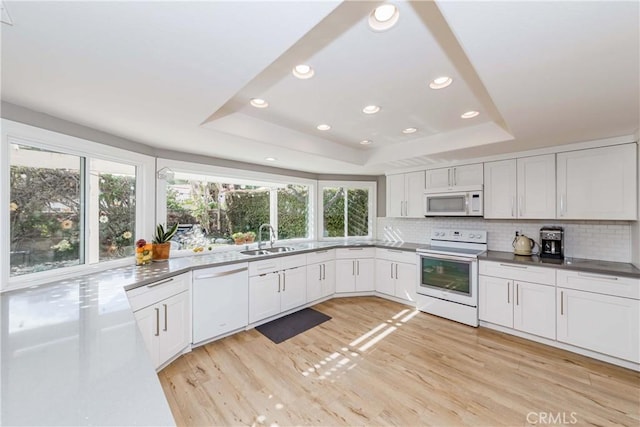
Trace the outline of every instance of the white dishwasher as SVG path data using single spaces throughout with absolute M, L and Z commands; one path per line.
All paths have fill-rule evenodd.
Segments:
M 198 270 L 193 272 L 192 303 L 192 311 L 193 323 L 192 332 L 194 345 L 208 341 L 214 338 L 243 328 L 248 325 L 248 263 L 238 263 L 229 265 Z

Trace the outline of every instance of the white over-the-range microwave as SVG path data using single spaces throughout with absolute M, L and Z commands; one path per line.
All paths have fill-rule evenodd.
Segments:
M 446 189 L 433 191 L 431 190 L 425 192 L 424 197 L 424 216 L 483 216 L 483 192 L 482 187 L 474 186 L 472 187 L 463 187 L 452 190 Z

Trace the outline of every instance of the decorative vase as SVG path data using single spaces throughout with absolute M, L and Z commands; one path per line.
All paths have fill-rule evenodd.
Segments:
M 165 243 L 153 244 L 153 262 L 163 262 L 169 259 L 171 243 L 167 242 Z
M 143 265 L 150 264 L 152 260 L 153 246 L 150 242 L 144 245 L 144 246 L 135 248 L 135 255 L 136 265 Z

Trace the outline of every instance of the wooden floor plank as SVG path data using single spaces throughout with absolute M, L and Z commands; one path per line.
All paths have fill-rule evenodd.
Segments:
M 245 425 L 258 426 L 313 425 L 317 426 L 374 425 L 525 425 L 535 423 L 540 412 L 571 421 L 573 415 L 579 424 L 639 426 L 640 422 L 640 373 L 484 328 L 473 328 L 413 310 L 406 306 L 375 297 L 333 298 L 314 307 L 333 319 L 280 344 L 275 344 L 255 330 L 239 333 L 199 348 L 175 361 L 158 375 L 178 425 L 183 426 Z

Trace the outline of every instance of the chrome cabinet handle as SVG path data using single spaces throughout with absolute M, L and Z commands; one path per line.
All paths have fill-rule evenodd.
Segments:
M 281 290 L 281 276 L 279 272 L 278 274 L 278 291 L 280 294 Z
M 452 186 L 451 179 L 451 170 L 449 167 L 448 172 L 448 186 Z
M 158 336 L 159 336 L 160 329 L 159 322 L 159 312 L 160 312 L 159 308 L 155 308 L 156 316 L 156 333 L 153 335 Z
M 167 331 L 168 329 L 168 319 L 167 308 L 167 304 L 163 304 L 164 310 L 164 327 L 163 331 Z
M 398 279 L 398 265 L 396 262 L 395 267 L 395 278 Z
M 355 260 L 353 260 L 352 263 L 352 275 L 355 276 Z
M 394 279 L 393 278 L 393 263 L 391 263 L 390 266 L 390 278 Z
M 519 283 L 516 283 L 516 305 L 519 305 Z
M 453 184 L 454 186 L 457 185 L 457 172 L 456 168 L 453 168 Z
M 564 304 L 563 291 L 561 291 L 561 298 L 560 313 L 561 315 L 565 314 L 563 313 L 564 311 Z
M 523 202 L 523 197 L 521 194 L 519 197 L 519 216 L 522 216 L 523 214 L 523 206 L 522 208 Z
M 356 261 L 357 269 L 357 274 L 359 277 L 359 260 Z
M 508 280 L 507 283 L 507 303 L 509 304 L 511 303 L 510 298 L 510 288 Z
M 326 265 L 324 264 L 322 264 L 322 280 L 326 280 Z
M 319 280 L 322 280 L 322 264 L 320 264 L 318 265 L 319 269 Z
M 518 265 L 506 264 L 500 263 L 500 266 L 510 268 L 515 268 L 526 269 L 529 267 L 525 266 Z
M 599 279 L 610 280 L 618 280 L 618 277 L 607 276 L 595 275 L 588 274 L 579 272 L 578 275 L 582 277 L 589 278 Z
M 282 281 L 283 285 L 282 288 L 283 292 L 286 291 L 286 272 L 283 272 L 282 275 Z
M 174 278 L 170 278 L 153 284 L 147 285 L 148 288 L 152 288 L 158 286 L 168 283 L 174 280 Z

